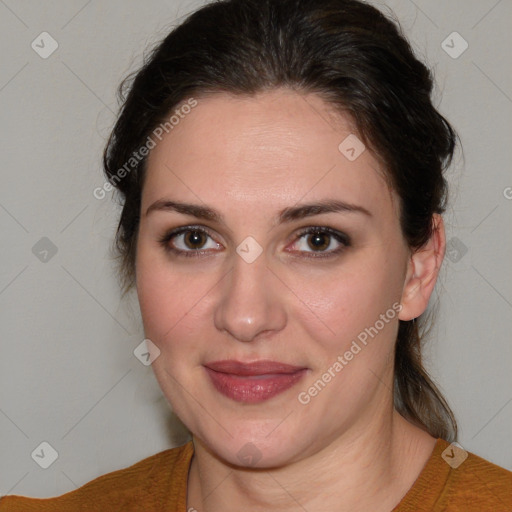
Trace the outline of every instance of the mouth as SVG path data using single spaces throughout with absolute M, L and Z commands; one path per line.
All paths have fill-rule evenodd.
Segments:
M 307 374 L 308 368 L 272 361 L 265 360 L 248 363 L 232 360 L 225 360 L 204 364 L 205 369 L 215 389 L 226 397 L 238 402 L 253 404 L 265 401 L 287 390 L 299 382 Z

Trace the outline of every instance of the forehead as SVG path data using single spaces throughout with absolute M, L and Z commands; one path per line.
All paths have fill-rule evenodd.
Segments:
M 143 207 L 165 195 L 218 205 L 221 210 L 228 207 L 226 200 L 235 207 L 260 207 L 264 204 L 275 204 L 276 208 L 292 205 L 304 198 L 310 200 L 330 197 L 388 209 L 393 208 L 393 200 L 379 164 L 368 149 L 357 155 L 363 147 L 358 139 L 351 119 L 340 114 L 318 96 L 280 89 L 249 96 L 237 96 L 221 93 L 197 98 L 197 105 L 166 133 L 149 155 L 143 197 Z

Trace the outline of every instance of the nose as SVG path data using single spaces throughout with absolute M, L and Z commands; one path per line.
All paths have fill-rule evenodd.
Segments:
M 284 299 L 285 286 L 267 266 L 265 257 L 263 252 L 253 263 L 247 263 L 241 256 L 235 255 L 232 269 L 219 285 L 221 289 L 221 296 L 214 313 L 214 322 L 217 329 L 229 334 L 238 341 L 245 342 L 254 341 L 271 332 L 277 332 L 283 329 L 286 323 L 286 315 Z

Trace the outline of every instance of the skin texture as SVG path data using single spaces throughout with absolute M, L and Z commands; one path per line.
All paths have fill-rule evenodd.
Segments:
M 399 319 L 414 319 L 426 309 L 444 254 L 444 231 L 441 217 L 435 216 L 436 230 L 428 245 L 412 255 L 400 230 L 398 198 L 383 178 L 383 171 L 369 149 L 351 162 L 339 151 L 338 146 L 354 129 L 349 119 L 338 114 L 318 96 L 280 89 L 250 97 L 219 94 L 198 98 L 198 105 L 151 150 L 143 192 L 136 264 L 137 289 L 146 336 L 162 351 L 152 365 L 158 381 L 172 408 L 193 434 L 195 452 L 189 476 L 188 505 L 200 511 L 263 510 L 317 510 L 390 511 L 413 484 L 432 451 L 436 440 L 398 415 L 393 408 L 393 354 Z M 243 361 L 272 360 L 309 368 L 304 378 L 289 390 L 259 404 L 238 403 L 217 392 L 202 365 L 225 358 Z M 355 338 L 399 302 L 403 308 L 305 405 L 297 397 L 318 380 L 348 350 Z M 274 219 L 283 208 L 333 198 L 367 209 L 370 215 L 358 212 L 326 213 L 280 225 Z M 159 240 L 172 228 L 200 225 L 210 232 L 195 242 L 205 257 L 181 257 L 165 251 Z M 145 211 L 156 201 L 163 199 L 211 206 L 223 215 L 225 224 L 171 211 Z M 339 254 L 331 252 L 344 244 L 327 235 L 324 248 L 315 251 L 311 235 L 298 236 L 300 229 L 308 226 L 329 227 L 350 236 L 351 243 Z M 249 264 L 235 250 L 250 235 L 264 251 Z M 166 244 L 184 251 L 195 251 L 185 233 Z M 237 455 L 250 442 L 258 462 L 246 463 Z

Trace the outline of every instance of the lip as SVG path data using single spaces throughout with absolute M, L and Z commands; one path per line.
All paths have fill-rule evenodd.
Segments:
M 237 402 L 250 403 L 259 403 L 269 399 L 289 389 L 302 379 L 308 370 L 307 368 L 274 361 L 264 360 L 247 363 L 234 360 L 225 360 L 208 363 L 204 365 L 214 387 L 225 396 Z

